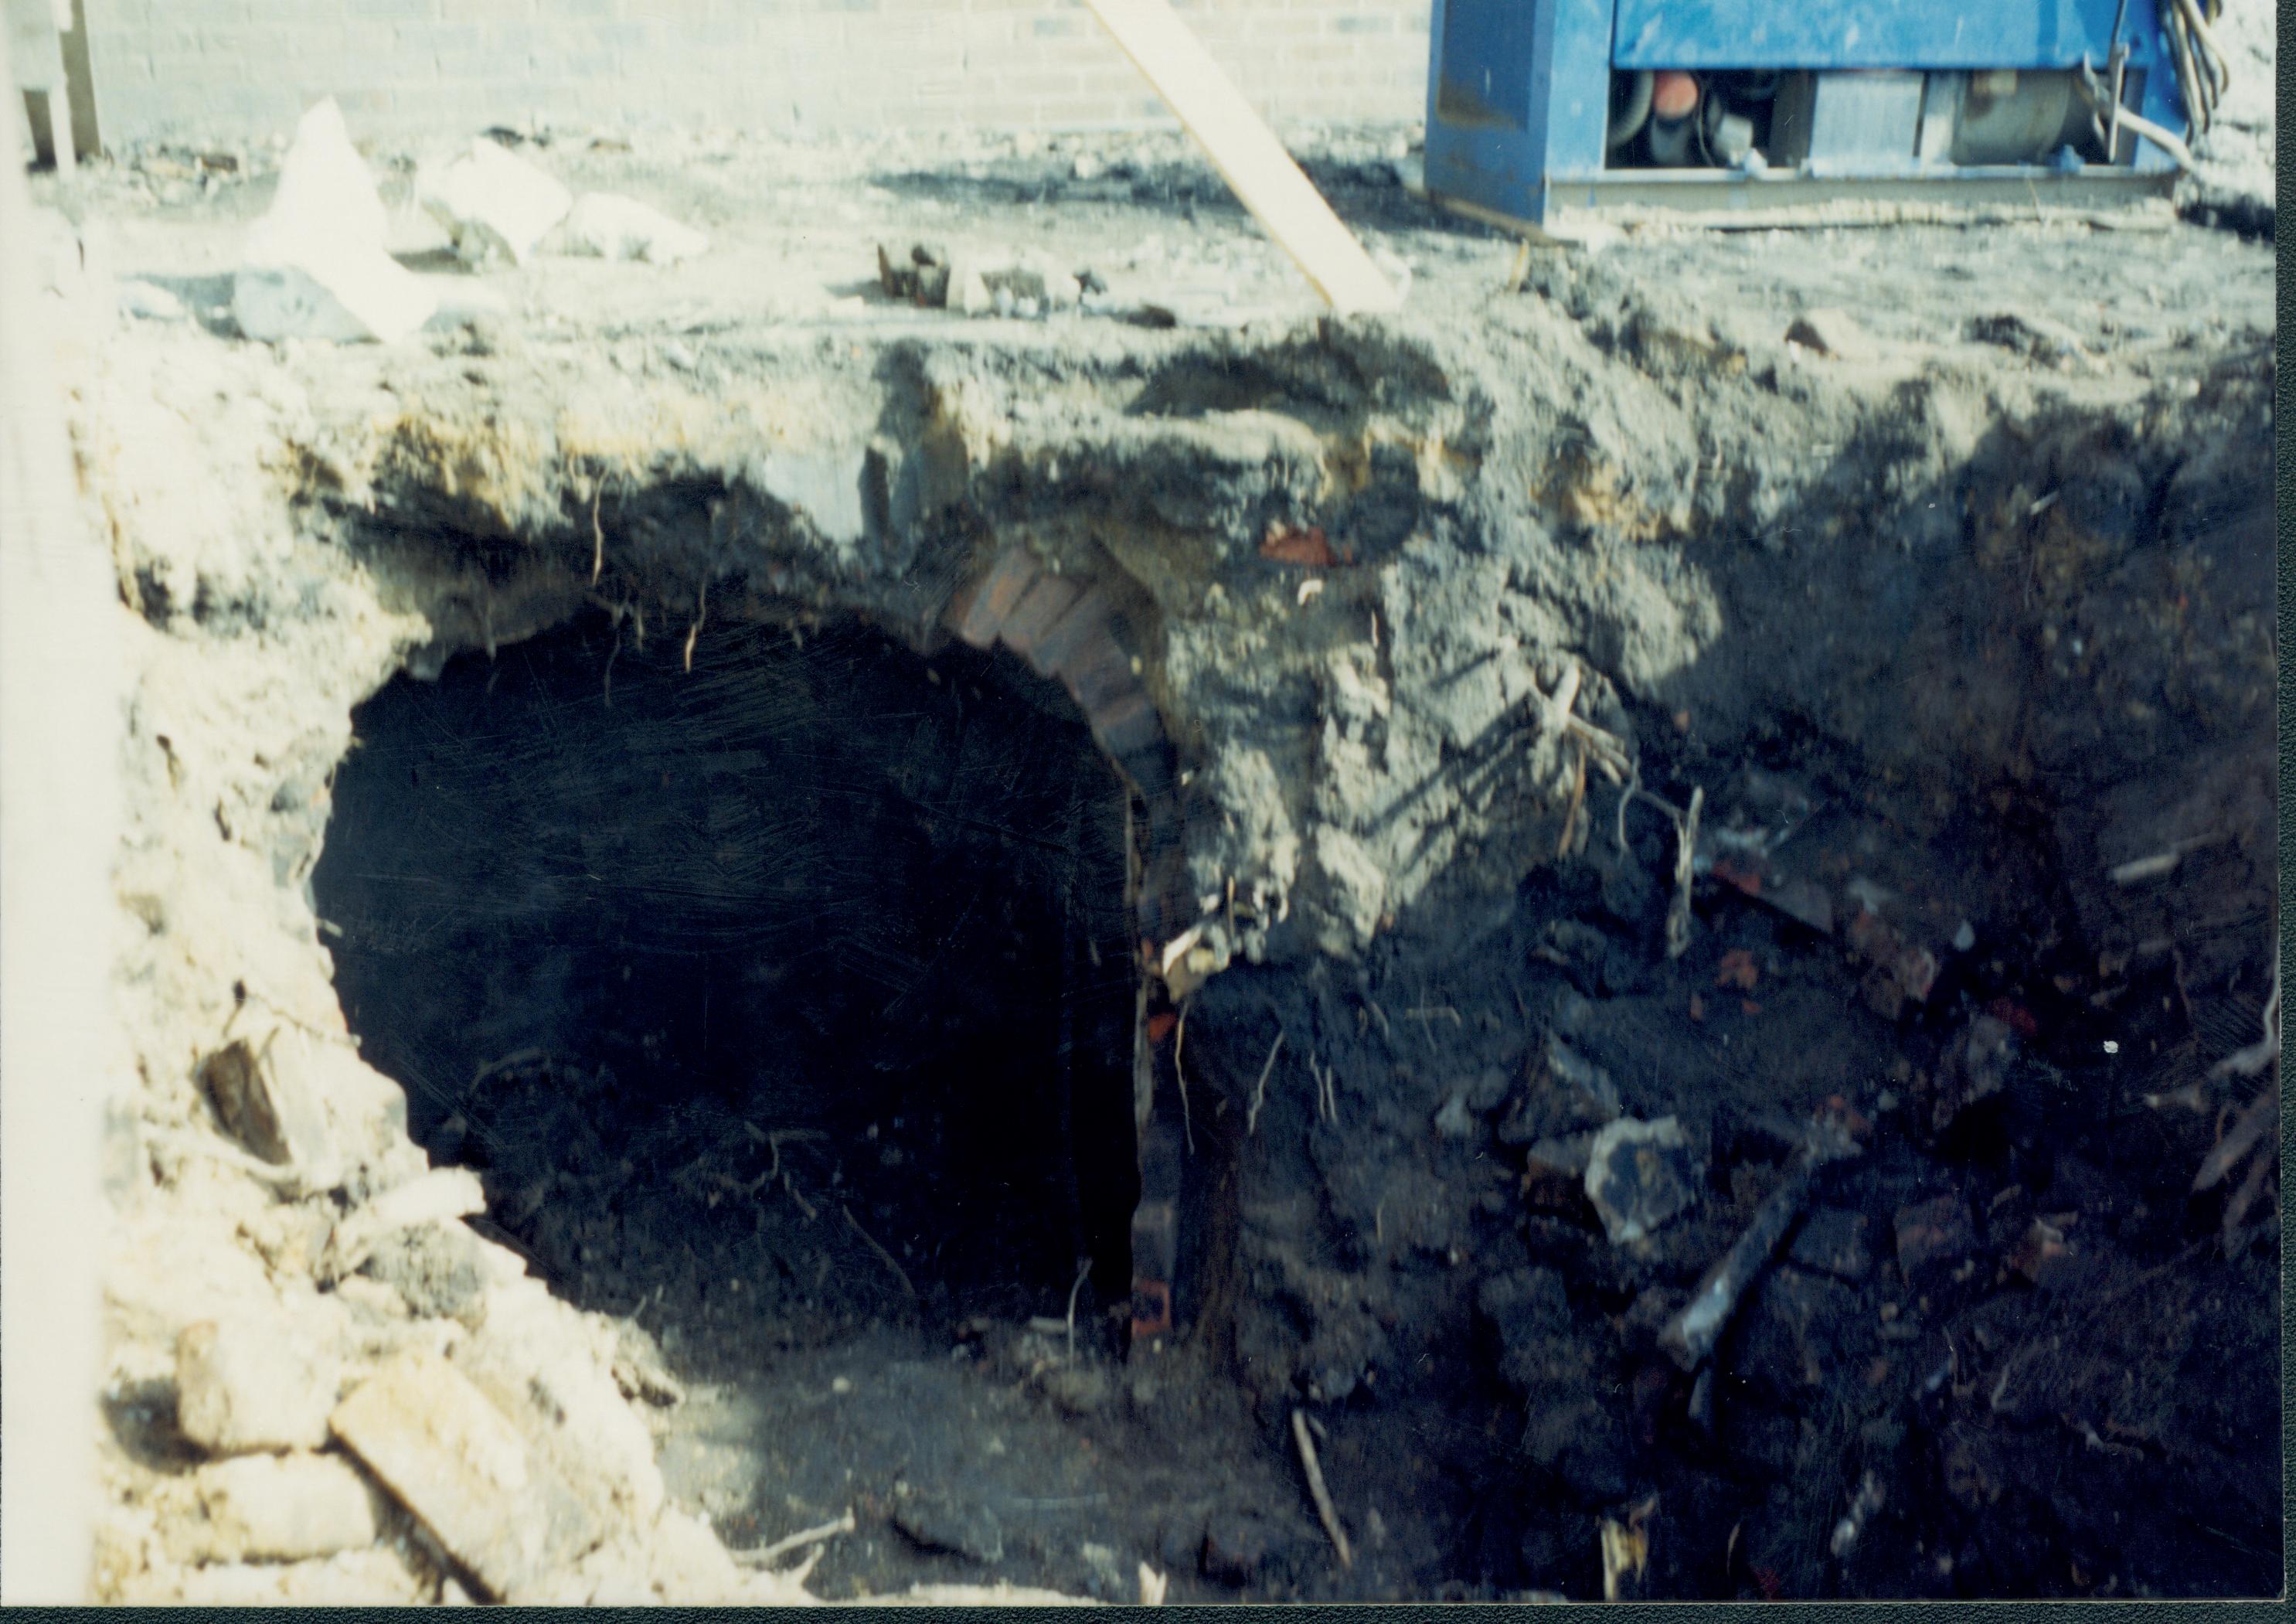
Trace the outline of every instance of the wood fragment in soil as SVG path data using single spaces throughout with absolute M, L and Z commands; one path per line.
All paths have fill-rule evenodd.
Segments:
M 840 1205 L 840 1210 L 847 1223 L 881 1260 L 892 1271 L 909 1297 L 914 1299 L 918 1296 L 912 1281 L 898 1259 L 863 1228 L 847 1207 Z
M 1284 1041 L 1284 1034 L 1280 1029 L 1258 1079 L 1247 1114 L 1247 1136 L 1256 1134 L 1256 1121 L 1264 1103 L 1266 1087 L 1274 1065 Z
M 1352 1568 L 1352 1552 L 1322 1473 L 1305 1411 L 1295 1407 L 1292 1416 L 1292 1431 L 1312 1500 L 1324 1530 L 1332 1542 L 1343 1568 Z
M 736 1562 L 749 1566 L 768 1566 L 783 1556 L 811 1545 L 820 1544 L 838 1535 L 855 1531 L 857 1524 L 854 1512 L 849 1506 L 840 1519 L 796 1532 L 764 1546 L 747 1550 L 729 1550 L 728 1554 Z

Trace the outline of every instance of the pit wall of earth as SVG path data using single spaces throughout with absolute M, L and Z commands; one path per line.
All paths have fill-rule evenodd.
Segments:
M 1749 758 L 1816 752 L 1890 794 L 1911 841 L 1968 811 L 2029 816 L 2066 857 L 2070 906 L 2098 939 L 2142 939 L 2170 890 L 2136 899 L 2079 877 L 2148 852 L 2200 810 L 2237 833 L 2251 898 L 2272 894 L 2271 353 L 2208 356 L 2177 376 L 2002 376 L 1907 345 L 1854 363 L 1722 325 L 1564 266 L 1539 298 L 1499 301 L 1472 336 L 1406 319 L 1216 334 L 1083 332 L 1055 342 L 857 342 L 793 334 L 696 340 L 687 365 L 478 327 L 458 352 L 349 352 L 292 375 L 262 351 L 112 351 L 90 365 L 71 427 L 114 565 L 136 676 L 121 741 L 130 815 L 120 865 L 119 997 L 139 1078 L 112 1146 L 122 1226 L 113 1337 L 159 1381 L 177 1318 L 309 1283 L 315 1242 L 283 1208 L 181 1146 L 203 1111 L 197 1069 L 248 1010 L 340 1041 L 327 953 L 304 894 L 356 706 L 398 671 L 515 642 L 596 603 L 672 640 L 704 619 L 865 615 L 927 649 L 953 636 L 1014 647 L 1066 682 L 1151 810 L 1139 910 L 1151 961 L 1197 994 L 1187 1050 L 1216 1185 L 1192 1231 L 1221 1347 L 1265 1394 L 1341 1395 L 1375 1359 L 1382 1325 L 1350 1293 L 1368 1231 L 1414 1222 L 1438 1252 L 1458 1217 L 1390 1210 L 1349 1185 L 1351 1132 L 1413 1130 L 1464 1075 L 1521 1064 L 1527 1020 L 1473 964 L 1521 945 L 1527 882 L 1575 865 L 1657 956 L 1671 877 L 1610 835 L 1619 790 L 1595 778 L 1540 701 L 1575 684 L 1575 715 L 1623 742 L 1644 784 L 1677 800 Z M 702 1595 L 693 1530 L 670 1538 L 651 1465 L 621 1428 L 586 1594 Z M 390 1084 L 348 1065 L 326 1106 L 356 1193 L 421 1171 Z M 1287 1067 L 1268 1114 L 1241 1126 L 1276 1029 L 1331 1100 Z M 152 1263 L 212 1243 L 243 1267 L 170 1280 Z M 1431 1004 L 1453 1010 L 1444 1059 L 1426 1059 Z M 98 1555 L 125 1574 L 141 1559 L 115 1527 Z

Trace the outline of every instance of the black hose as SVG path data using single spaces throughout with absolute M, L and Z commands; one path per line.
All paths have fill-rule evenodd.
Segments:
M 1614 152 L 1625 146 L 1639 134 L 1648 119 L 1653 101 L 1655 75 L 1651 70 L 1636 72 L 1626 109 L 1615 119 L 1607 143 L 1607 150 Z

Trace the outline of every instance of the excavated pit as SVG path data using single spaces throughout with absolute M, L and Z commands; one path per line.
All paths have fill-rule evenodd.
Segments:
M 2089 357 L 2000 316 L 1965 333 L 1958 289 L 2127 275 L 2125 236 L 1888 239 L 1965 272 L 1877 314 L 1865 359 L 1786 342 L 1773 251 L 1646 243 L 1649 260 L 1553 259 L 1431 320 L 1255 332 L 853 339 L 729 325 L 654 366 L 655 340 L 475 336 L 359 373 L 261 444 L 292 475 L 293 534 L 276 560 L 122 527 L 121 590 L 156 648 L 130 739 L 152 841 L 130 865 L 152 1120 L 176 1138 L 220 1131 L 179 1071 L 292 987 L 312 1026 L 340 1009 L 429 1160 L 480 1174 L 479 1230 L 600 1327 L 673 1501 L 738 1550 L 855 1514 L 806 1581 L 834 1599 L 964 1579 L 1137 1600 L 1144 1564 L 1177 1600 L 2259 1595 L 2279 1587 L 2274 1168 L 2262 1153 L 2198 1193 L 2194 1174 L 2262 1084 L 2223 1067 L 2259 1034 L 2275 932 L 2270 357 L 2260 331 Z M 370 1339 L 438 1335 L 474 1372 L 505 1362 L 502 1284 L 437 1224 L 394 1236 L 309 1300 Z M 1667 1327 L 1792 1173 L 1805 1125 L 1821 1111 L 1862 1123 L 1864 1153 L 1827 1169 L 1702 1367 L 1669 1356 Z M 373 1151 L 333 1190 L 216 1206 L 280 1278 L 409 1170 Z M 1680 1130 L 1665 1208 L 1639 1238 L 1613 1233 L 1584 1177 L 1592 1136 L 1622 1116 Z M 1295 1426 L 1308 1424 L 1353 1561 L 1345 1565 L 1304 1486 Z M 283 916 L 196 909 L 220 826 L 232 882 Z M 2191 300 L 2222 252 L 2176 238 L 2164 260 Z M 208 947 L 250 916 L 292 973 Z M 153 1202 L 200 1199 L 190 1154 L 163 1151 Z M 1815 267 L 1865 288 L 1879 250 L 1858 239 Z M 559 1423 L 510 1389 L 488 1391 L 536 1438 Z M 1676 809 L 1702 805 L 1685 903 Z M 626 1544 L 669 1543 L 625 1508 Z
M 447 663 L 433 682 L 402 675 L 358 709 L 312 893 L 364 1057 L 407 1087 L 410 1130 L 436 1161 L 480 1171 L 496 1228 L 570 1301 L 644 1321 L 691 1376 L 748 1367 L 759 1346 L 818 1344 L 873 1323 L 1064 1316 L 1081 1268 L 1078 1319 L 1095 1347 L 1107 1341 L 1106 1284 L 1124 1299 L 1136 1175 L 1132 1073 L 1136 989 L 1127 874 L 1128 793 L 1064 693 L 1009 659 L 953 644 L 929 660 L 859 623 L 727 627 L 635 645 L 630 630 L 592 611 L 567 627 Z

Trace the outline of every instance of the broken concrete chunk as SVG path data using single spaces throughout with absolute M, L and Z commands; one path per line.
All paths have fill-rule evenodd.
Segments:
M 1648 1122 L 1625 1117 L 1596 1133 L 1589 1150 L 1584 1188 L 1613 1244 L 1637 1242 L 1695 1203 L 1698 1167 L 1690 1142 L 1677 1118 L 1669 1116 Z
M 336 1407 L 332 1429 L 496 1600 L 516 1602 L 545 1592 L 553 1579 L 599 1542 L 598 1522 L 561 1477 L 531 1450 L 512 1423 L 445 1358 L 424 1349 L 404 1351 Z
M 1851 361 L 1872 360 L 1878 352 L 1873 340 L 1851 317 L 1837 308 L 1816 308 L 1797 316 L 1786 332 L 1787 340 L 1837 359 Z
M 945 274 L 930 266 L 906 274 L 881 251 L 881 274 L 891 287 L 927 303 L 946 302 L 948 308 L 975 316 L 991 313 L 1032 315 L 1076 308 L 1083 299 L 1084 282 L 1048 256 L 1039 253 L 1019 254 L 972 249 L 953 250 L 947 256 Z M 935 282 L 946 290 L 943 301 L 931 297 Z
M 480 136 L 463 154 L 434 169 L 418 171 L 415 192 L 422 208 L 448 233 L 457 256 L 469 264 L 481 266 L 504 261 L 521 266 L 531 258 L 543 237 L 568 216 L 573 206 L 572 193 L 554 176 L 493 141 Z
M 336 1363 L 291 1327 L 239 1316 L 226 1322 L 202 1322 L 185 1328 L 176 1347 L 179 1427 L 187 1439 L 217 1455 L 313 1448 L 324 1445 L 340 1374 Z
M 336 1226 L 317 1270 L 323 1281 L 331 1284 L 357 1269 L 384 1236 L 404 1229 L 449 1220 L 485 1210 L 485 1193 L 478 1175 L 464 1168 L 442 1168 L 398 1186 L 347 1215 Z
M 666 1494 L 646 1426 L 624 1398 L 613 1373 L 618 1341 L 607 1323 L 577 1315 L 535 1280 L 500 1284 L 487 1293 L 483 1321 L 457 1357 L 458 1366 L 478 1390 L 496 1405 L 545 1463 L 554 1466 L 600 1519 L 648 1525 L 660 1514 Z
M 334 341 L 396 341 L 420 328 L 434 308 L 431 291 L 384 250 L 385 217 L 372 179 L 349 140 L 339 111 L 329 99 L 305 113 L 285 160 L 273 203 L 252 231 L 234 284 L 234 315 L 245 336 L 266 342 L 294 338 Z
M 297 1454 L 239 1457 L 203 1468 L 198 1474 L 198 1491 L 208 1518 L 207 1542 L 210 1559 L 298 1561 L 370 1546 L 377 1538 L 378 1517 L 374 1494 L 366 1480 L 341 1456 L 328 1455 Z
M 573 202 L 555 242 L 567 254 L 613 260 L 640 260 L 655 265 L 668 265 L 701 255 L 709 248 L 706 235 L 636 200 L 614 193 L 586 193 Z
M 343 1606 L 411 1605 L 429 1600 L 428 1587 L 403 1555 L 386 1546 L 338 1553 L 324 1558 L 292 1562 L 217 1562 L 176 1572 L 165 1592 L 148 1598 L 168 1603 L 242 1607 L 285 1606 L 309 1608 Z

